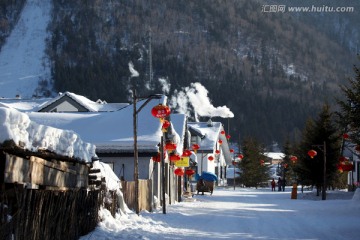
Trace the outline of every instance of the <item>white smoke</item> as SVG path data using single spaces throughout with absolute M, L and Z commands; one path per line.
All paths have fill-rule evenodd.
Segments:
M 132 62 L 129 62 L 128 66 L 129 64 L 129 70 L 131 74 L 131 78 L 134 77 L 138 77 L 139 75 L 139 74 L 134 68 L 134 66 Z
M 172 98 L 172 108 L 176 109 L 178 112 L 183 113 L 189 116 L 190 111 L 189 108 L 190 104 L 193 108 L 195 113 L 195 118 L 197 121 L 199 116 L 203 117 L 207 116 L 208 117 L 212 117 L 233 118 L 234 115 L 227 106 L 214 107 L 212 104 L 208 96 L 208 90 L 204 86 L 199 83 L 192 83 L 190 87 L 183 88 L 183 90 L 174 92 L 174 96 Z
M 164 94 L 168 94 L 170 90 L 171 85 L 168 80 L 169 79 L 163 78 L 159 78 L 158 80 L 162 87 L 162 91 Z

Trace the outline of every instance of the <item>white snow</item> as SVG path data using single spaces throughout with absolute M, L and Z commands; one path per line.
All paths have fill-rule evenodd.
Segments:
M 79 135 L 72 131 L 55 128 L 39 124 L 32 121 L 30 119 L 26 114 L 11 108 L 0 107 L 0 144 L 7 140 L 13 140 L 15 144 L 30 151 L 47 150 L 58 154 L 64 156 L 77 158 L 79 161 L 91 162 L 92 157 L 96 157 L 95 150 L 95 145 L 89 143 L 83 142 Z
M 186 201 L 166 206 L 166 214 L 162 214 L 162 208 L 153 213 L 141 212 L 139 216 L 132 212 L 119 214 L 114 218 L 105 210 L 101 210 L 102 221 L 94 231 L 80 238 L 81 240 L 112 239 L 237 239 L 293 240 L 298 239 L 305 240 L 327 240 L 331 239 L 342 240 L 352 240 L 359 239 L 360 229 L 358 225 L 360 218 L 360 190 L 358 189 L 353 197 L 354 192 L 338 191 L 328 191 L 328 200 L 322 201 L 321 197 L 316 197 L 314 192 L 298 193 L 298 199 L 291 199 L 291 188 L 283 192 L 273 192 L 268 188 L 260 189 L 238 188 L 234 190 L 230 188 L 216 188 L 212 196 L 208 194 L 194 196 L 193 201 Z
M 1 48 L 0 55 L 0 97 L 13 98 L 18 95 L 24 98 L 28 98 L 32 97 L 40 79 L 49 79 L 50 75 L 50 68 L 49 63 L 46 59 L 45 50 L 45 40 L 47 36 L 46 28 L 50 19 L 51 5 L 51 1 L 35 0 L 27 0 L 23 9 L 19 20 L 15 27 L 6 41 L 5 45 Z

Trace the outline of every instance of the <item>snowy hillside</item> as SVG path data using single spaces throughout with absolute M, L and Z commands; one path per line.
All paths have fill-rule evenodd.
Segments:
M 9 98 L 14 98 L 17 94 L 24 98 L 29 98 L 35 93 L 39 80 L 49 80 L 50 74 L 50 68 L 45 55 L 45 40 L 47 36 L 46 28 L 50 19 L 51 5 L 51 1 L 35 0 L 27 0 L 18 22 L 8 38 L 0 53 L 0 97 Z

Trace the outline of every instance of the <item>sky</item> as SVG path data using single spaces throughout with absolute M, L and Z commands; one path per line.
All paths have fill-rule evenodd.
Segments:
M 151 213 L 143 211 L 138 215 L 129 210 L 118 214 L 114 217 L 106 210 L 101 209 L 100 214 L 102 221 L 94 231 L 80 238 L 80 240 L 90 240 L 141 239 L 145 240 L 176 239 L 228 239 L 246 239 L 251 240 L 255 239 L 270 240 L 354 240 L 360 238 L 360 187 L 356 192 L 338 191 L 328 191 L 327 200 L 321 200 L 321 194 L 318 198 L 315 191 L 298 191 L 297 199 L 291 199 L 291 187 L 287 187 L 286 192 L 271 192 L 270 188 L 255 189 L 251 188 L 224 188 L 216 187 L 212 196 L 208 193 L 197 195 L 178 203 L 166 206 L 166 214 L 163 214 L 162 207 Z

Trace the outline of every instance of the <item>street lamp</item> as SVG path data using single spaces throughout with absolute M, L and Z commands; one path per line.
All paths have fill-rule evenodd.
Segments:
M 150 95 L 144 103 L 138 108 L 137 107 L 137 103 L 138 99 L 136 95 L 136 85 L 134 81 L 132 84 L 132 90 L 133 112 L 133 129 L 134 151 L 134 171 L 135 193 L 135 211 L 138 216 L 140 212 L 139 197 L 139 180 L 138 159 L 138 154 L 137 133 L 137 115 L 152 99 L 156 98 L 160 98 L 161 95 Z M 132 62 L 129 62 L 129 70 L 131 74 L 129 78 L 129 82 L 131 82 L 131 79 L 139 76 L 139 73 L 135 70 L 133 65 Z M 161 154 L 162 159 L 163 158 L 163 154 Z M 170 114 L 170 111 L 167 112 Z
M 325 140 L 323 145 L 312 145 L 317 147 L 321 147 L 324 149 L 321 149 L 323 152 L 324 157 L 323 162 L 323 183 L 322 196 L 322 200 L 326 200 L 326 186 L 327 188 L 326 179 L 326 143 Z M 317 154 L 318 153 L 314 150 L 310 150 L 309 149 L 308 154 L 311 158 L 314 158 Z

